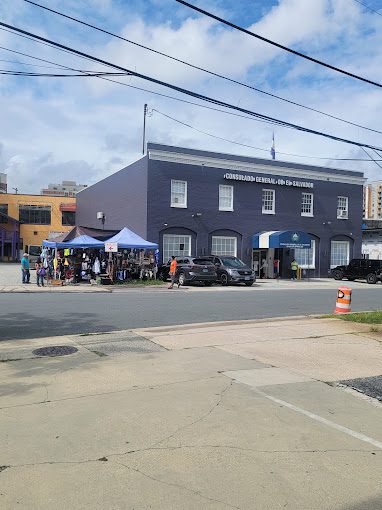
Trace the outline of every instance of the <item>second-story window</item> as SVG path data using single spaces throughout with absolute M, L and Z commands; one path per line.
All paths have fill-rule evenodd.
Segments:
M 337 199 L 337 219 L 348 219 L 348 197 L 342 196 L 338 196 Z
M 262 213 L 265 214 L 275 214 L 275 190 L 267 189 L 263 189 L 262 192 Z
M 303 192 L 302 194 L 301 209 L 301 216 L 312 217 L 313 215 L 313 194 L 311 193 L 307 193 Z
M 19 205 L 19 221 L 25 224 L 48 225 L 52 224 L 51 223 L 51 206 L 37 205 Z
M 187 182 L 178 180 L 171 180 L 171 207 L 187 208 Z
M 233 211 L 233 186 L 225 185 L 219 185 L 219 211 Z

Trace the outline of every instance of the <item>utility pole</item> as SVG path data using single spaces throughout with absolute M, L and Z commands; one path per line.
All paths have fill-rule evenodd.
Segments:
M 146 123 L 147 109 L 147 104 L 144 104 L 144 111 L 143 128 L 143 140 L 142 153 L 144 156 L 145 152 L 145 146 L 146 128 Z
M 13 187 L 15 188 L 11 188 L 15 191 L 15 194 L 18 194 L 18 188 L 17 187 Z

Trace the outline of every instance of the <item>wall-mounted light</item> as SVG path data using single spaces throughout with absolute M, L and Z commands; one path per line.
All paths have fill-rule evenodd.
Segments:
M 106 217 L 104 213 L 105 212 L 97 212 L 97 220 L 100 220 L 102 223 L 102 228 L 104 228 L 105 221 Z
M 196 212 L 198 213 L 193 213 L 192 216 L 193 218 L 197 217 L 201 217 L 202 215 L 202 213 L 200 212 Z

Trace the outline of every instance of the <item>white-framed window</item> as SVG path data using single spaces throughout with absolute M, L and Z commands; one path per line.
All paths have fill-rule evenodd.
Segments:
M 267 189 L 263 189 L 262 192 L 262 213 L 265 214 L 275 214 L 275 190 Z
M 237 238 L 235 237 L 216 236 L 212 236 L 212 247 L 211 254 L 219 256 L 237 256 Z
M 219 211 L 233 211 L 233 186 L 227 185 L 219 185 Z
M 349 263 L 350 243 L 347 241 L 331 241 L 331 250 L 330 267 L 333 268 L 340 265 L 346 265 Z
M 309 217 L 313 217 L 313 194 L 311 193 L 307 193 L 303 192 L 302 194 L 301 205 L 301 216 Z
M 187 181 L 175 180 L 171 180 L 171 207 L 187 208 Z
M 163 262 L 165 263 L 173 256 L 191 256 L 191 235 L 186 235 L 164 234 L 163 237 Z
M 311 240 L 311 248 L 294 248 L 294 256 L 299 266 L 303 269 L 315 269 L 315 240 Z
M 348 197 L 342 196 L 338 196 L 337 199 L 337 219 L 348 219 Z

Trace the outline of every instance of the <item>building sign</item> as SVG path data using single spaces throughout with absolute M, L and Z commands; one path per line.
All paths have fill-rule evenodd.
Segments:
M 313 188 L 315 183 L 311 182 L 303 181 L 286 178 L 280 178 L 257 176 L 245 174 L 229 173 L 224 173 L 224 179 L 231 180 L 249 182 L 275 185 L 295 187 L 304 188 Z
M 309 237 L 305 233 L 299 232 L 294 232 L 291 234 L 288 232 L 284 232 L 286 233 L 280 235 L 279 240 L 279 244 L 280 248 L 311 248 L 311 241 Z
M 109 242 L 105 242 L 105 252 L 114 253 L 118 253 L 118 243 Z

